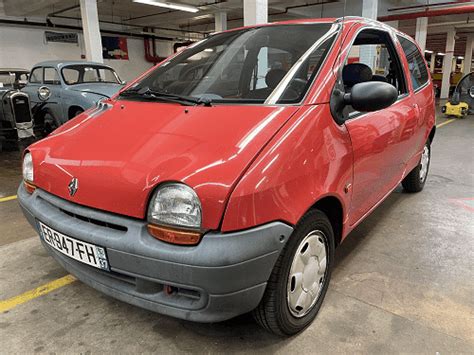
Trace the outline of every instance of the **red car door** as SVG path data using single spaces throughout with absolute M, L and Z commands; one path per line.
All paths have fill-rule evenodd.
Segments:
M 398 35 L 397 37 L 400 44 L 399 50 L 400 56 L 403 60 L 408 79 L 407 80 L 410 84 L 413 104 L 416 109 L 416 115 L 413 117 L 407 117 L 405 127 L 402 134 L 403 151 L 405 155 L 407 173 L 418 163 L 422 149 L 426 141 L 429 123 L 435 120 L 433 107 L 434 97 L 434 93 L 433 88 L 430 82 L 429 72 L 424 59 L 416 44 L 404 36 Z
M 385 81 L 397 87 L 399 94 L 398 100 L 388 108 L 378 111 L 367 113 L 362 113 L 355 111 L 346 113 L 347 117 L 345 124 L 350 135 L 353 151 L 353 177 L 352 198 L 349 219 L 350 225 L 354 225 L 395 188 L 403 176 L 405 169 L 407 156 L 404 135 L 412 136 L 414 131 L 413 125 L 417 115 L 417 108 L 408 92 L 402 64 L 391 36 L 389 32 L 372 28 L 365 30 L 359 31 L 350 49 L 348 49 L 344 68 L 342 72 L 342 77 L 347 93 L 353 84 L 365 81 Z

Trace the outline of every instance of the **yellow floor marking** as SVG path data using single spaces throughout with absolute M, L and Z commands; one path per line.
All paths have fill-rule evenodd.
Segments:
M 30 290 L 24 293 L 6 300 L 0 301 L 0 313 L 11 309 L 17 306 L 39 297 L 43 295 L 47 294 L 57 289 L 72 283 L 77 280 L 73 275 L 67 275 L 63 277 L 52 281 L 46 284 L 40 286 L 32 290 Z
M 457 119 L 450 119 L 446 121 L 435 126 L 438 128 L 439 128 L 452 122 L 456 120 Z
M 1 198 L 0 197 L 0 202 L 5 202 L 17 199 L 17 195 L 12 195 L 14 196 L 9 196 Z

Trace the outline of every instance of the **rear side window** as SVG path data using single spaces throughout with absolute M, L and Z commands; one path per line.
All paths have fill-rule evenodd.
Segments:
M 398 36 L 398 38 L 402 47 L 408 63 L 410 72 L 410 75 L 414 90 L 416 90 L 428 82 L 429 78 L 428 71 L 422 56 L 418 49 L 416 45 L 407 39 L 402 37 Z
M 45 67 L 44 70 L 44 76 L 43 80 L 44 84 L 56 85 L 60 85 L 59 76 L 55 68 L 47 67 Z

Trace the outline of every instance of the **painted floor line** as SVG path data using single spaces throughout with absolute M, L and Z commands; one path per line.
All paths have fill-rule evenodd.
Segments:
M 438 128 L 439 128 L 452 122 L 456 120 L 457 119 L 452 118 L 454 119 L 450 119 L 435 126 Z
M 13 309 L 15 307 L 34 299 L 49 293 L 59 288 L 63 287 L 72 283 L 78 279 L 71 275 L 67 275 L 63 277 L 52 281 L 46 284 L 40 286 L 34 289 L 27 291 L 24 293 L 6 300 L 0 301 L 0 313 Z
M 17 195 L 12 195 L 14 196 L 9 196 L 0 198 L 0 202 L 5 202 L 17 199 Z

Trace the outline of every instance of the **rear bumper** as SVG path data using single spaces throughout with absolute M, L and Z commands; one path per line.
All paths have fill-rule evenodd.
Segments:
M 157 240 L 149 235 L 144 221 L 116 215 L 74 204 L 38 189 L 30 196 L 21 185 L 18 191 L 19 202 L 28 221 L 38 232 L 37 219 L 52 228 L 72 237 L 105 247 L 107 251 L 111 272 L 102 271 L 76 261 L 59 253 L 43 243 L 51 255 L 67 270 L 83 282 L 100 291 L 125 302 L 160 313 L 179 318 L 202 322 L 212 322 L 224 320 L 250 311 L 257 306 L 262 297 L 272 269 L 286 241 L 292 232 L 292 227 L 280 222 L 275 222 L 244 231 L 223 234 L 215 232 L 206 233 L 199 245 L 191 247 L 171 245 Z M 170 295 L 165 290 L 164 285 L 174 287 L 175 292 Z

